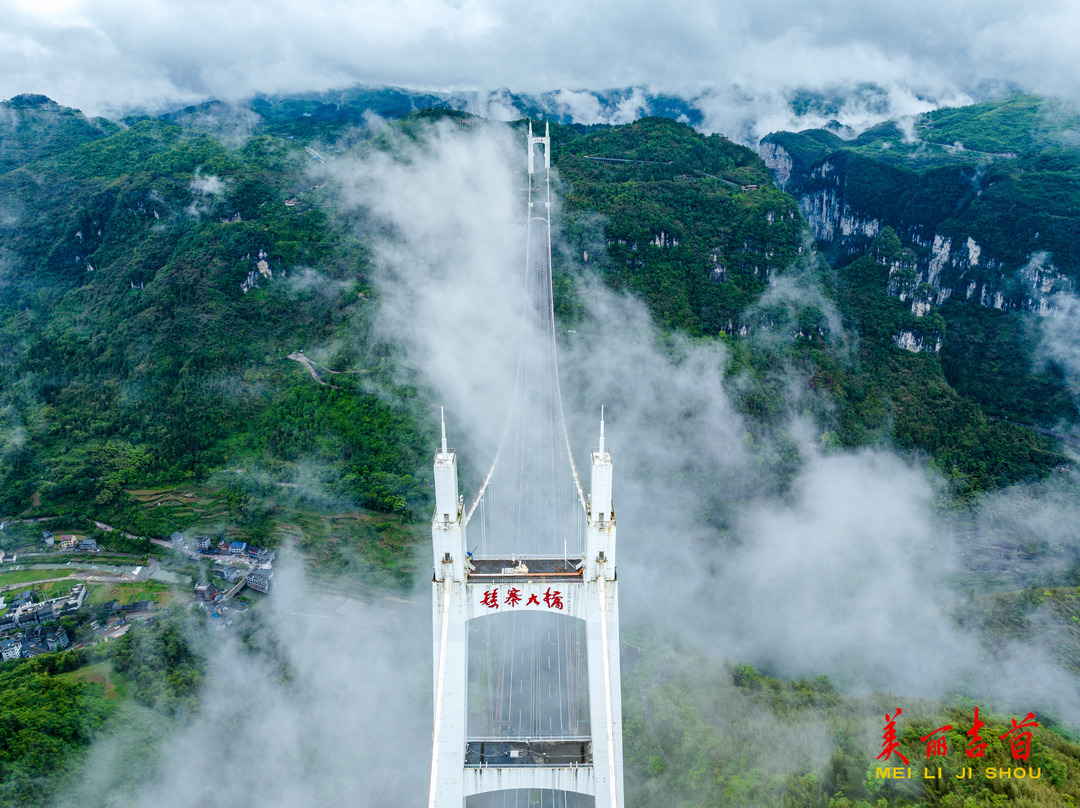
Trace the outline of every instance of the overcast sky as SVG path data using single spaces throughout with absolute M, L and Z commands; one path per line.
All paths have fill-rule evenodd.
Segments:
M 557 1 L 531 4 L 503 0 L 139 0 L 3 0 L 0 13 L 0 97 L 35 91 L 91 113 L 115 114 L 137 106 L 155 109 L 209 98 L 240 99 L 257 92 L 320 90 L 366 82 L 429 88 L 512 89 L 518 92 L 639 86 L 693 97 L 709 91 L 728 104 L 783 95 L 791 87 L 828 88 L 870 81 L 898 91 L 902 112 L 913 96 L 961 100 L 987 81 L 1008 81 L 1042 93 L 1079 97 L 1080 4 L 1069 0 L 749 0 L 669 0 L 665 4 L 627 0 Z

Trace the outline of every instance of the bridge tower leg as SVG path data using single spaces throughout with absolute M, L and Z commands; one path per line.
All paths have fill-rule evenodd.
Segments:
M 466 549 L 462 502 L 459 497 L 456 452 L 447 448 L 445 425 L 443 420 L 441 450 L 435 456 L 434 467 L 436 507 L 432 523 L 434 560 L 433 593 L 434 664 L 434 715 L 431 769 L 428 808 L 464 808 L 464 765 L 467 713 L 467 652 Z
M 620 638 L 615 549 L 616 526 L 612 495 L 612 458 L 605 445 L 604 425 L 601 417 L 599 448 L 591 454 L 591 480 L 586 532 L 586 552 L 584 562 L 584 584 L 588 592 L 587 642 L 590 707 L 596 808 L 616 808 L 623 805 L 621 696 L 620 675 Z

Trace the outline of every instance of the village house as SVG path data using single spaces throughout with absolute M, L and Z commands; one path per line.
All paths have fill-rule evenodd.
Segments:
M 51 602 L 46 602 L 42 603 L 26 603 L 14 610 L 15 624 L 21 626 L 32 624 L 39 624 L 43 620 L 50 620 L 54 619 L 53 611 Z
M 150 611 L 153 607 L 155 605 L 153 601 L 147 600 L 141 600 L 128 604 L 119 606 L 117 611 L 125 613 L 136 613 Z
M 208 602 L 213 601 L 218 594 L 218 590 L 209 582 L 198 582 L 194 588 L 194 598 Z
M 21 639 L 13 638 L 0 641 L 0 654 L 4 661 L 20 658 L 22 651 L 22 643 Z
M 269 570 L 261 569 L 250 571 L 246 580 L 248 586 L 258 591 L 266 593 L 270 591 L 272 574 Z
M 46 635 L 45 639 L 48 650 L 53 651 L 62 650 L 68 647 L 70 643 L 66 630 L 62 628 L 57 628 Z

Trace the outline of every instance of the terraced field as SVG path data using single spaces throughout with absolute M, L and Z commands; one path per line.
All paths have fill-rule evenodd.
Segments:
M 172 530 L 181 530 L 193 522 L 217 522 L 222 520 L 228 515 L 228 504 L 217 490 L 191 485 L 180 485 L 151 489 L 135 489 L 125 491 L 137 500 L 145 511 L 161 522 L 172 525 Z

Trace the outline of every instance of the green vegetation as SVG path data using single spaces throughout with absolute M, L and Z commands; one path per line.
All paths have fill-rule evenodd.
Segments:
M 1037 356 L 1039 333 L 1036 315 L 1016 312 L 1004 313 L 996 309 L 947 301 L 941 310 L 941 315 L 948 323 L 948 338 L 943 341 L 941 360 L 946 379 L 958 394 L 976 403 L 988 416 L 1005 418 L 1025 424 L 1052 424 L 1076 419 L 1076 404 L 1066 385 L 1062 370 L 1057 364 L 1040 362 Z
M 115 670 L 111 662 L 106 661 L 85 666 L 64 674 L 59 674 L 56 678 L 60 680 L 74 683 L 83 682 L 91 682 L 101 685 L 103 692 L 103 697 L 108 701 L 121 699 L 123 695 L 115 680 Z
M 115 601 L 122 605 L 128 604 L 142 600 L 150 600 L 161 606 L 166 606 L 172 603 L 176 598 L 176 592 L 174 588 L 166 584 L 154 581 L 147 581 L 135 583 L 105 584 L 92 584 L 88 585 L 87 603 L 93 606 L 109 601 Z
M 828 132 L 775 133 L 765 140 L 786 150 L 793 164 L 787 187 L 811 208 L 825 203 L 869 229 L 828 230 L 826 221 L 817 224 L 836 272 L 835 294 L 840 311 L 859 336 L 857 363 L 847 366 L 818 362 L 817 374 L 839 406 L 837 433 L 847 446 L 882 437 L 929 454 L 962 498 L 1018 480 L 1042 477 L 1068 464 L 1045 431 L 1078 420 L 1077 404 L 1061 367 L 1039 355 L 1038 316 L 1028 312 L 1040 299 L 1066 287 L 1080 265 L 1080 150 L 1073 134 L 1078 116 L 1058 103 L 1025 95 L 926 114 L 906 133 L 890 121 L 848 142 Z M 903 336 L 908 347 L 928 348 L 931 355 L 907 356 L 888 345 Z
M 1080 124 L 1080 117 L 1060 102 L 1029 95 L 1016 95 L 1002 101 L 986 102 L 965 107 L 939 109 L 926 114 L 919 127 L 919 134 L 927 141 L 949 145 L 961 142 L 966 149 L 990 153 L 1009 153 L 1025 155 L 1068 143 L 1069 133 Z
M 72 571 L 63 569 L 29 569 L 0 573 L 0 587 L 12 585 L 66 577 L 70 575 Z
M 118 131 L 119 125 L 101 118 L 88 119 L 76 110 L 63 107 L 41 95 L 21 95 L 0 103 L 0 175 L 20 166 L 69 151 L 85 143 L 105 137 Z
M 988 645 L 997 646 L 1007 642 L 1025 641 L 1032 647 L 1040 647 L 1047 658 L 1053 659 L 1075 675 L 1080 675 L 1080 589 L 1075 586 L 1053 587 L 1043 585 L 993 594 L 978 599 L 970 610 L 961 617 L 960 622 L 979 631 L 988 641 Z M 1074 569 L 1071 574 L 1075 580 L 1078 570 Z
M 63 578 L 65 579 L 35 584 L 33 588 L 35 593 L 35 597 L 42 600 L 49 599 L 69 594 L 72 588 L 72 581 L 67 578 Z M 10 594 L 16 594 L 20 589 L 15 589 Z
M 51 791 L 73 767 L 77 759 L 76 752 L 90 742 L 103 728 L 111 712 L 111 706 L 100 685 L 54 675 L 70 666 L 78 667 L 81 658 L 76 652 L 61 655 L 49 655 L 33 660 L 0 664 L 0 767 L 0 805 L 23 808 L 36 808 L 48 805 Z
M 567 185 L 563 234 L 580 255 L 587 253 L 611 286 L 634 293 L 646 301 L 658 323 L 698 336 L 734 330 L 742 312 L 767 289 L 769 276 L 787 268 L 799 255 L 803 226 L 793 199 L 775 190 L 768 172 L 754 153 L 717 135 L 706 137 L 669 119 L 648 118 L 624 127 L 595 127 L 576 135 L 570 130 L 557 129 L 555 158 L 562 179 Z
M 187 613 L 173 610 L 167 617 L 142 626 L 136 626 L 108 645 L 108 656 L 117 674 L 123 677 L 126 692 L 137 701 L 170 714 L 197 710 L 197 694 L 205 672 L 205 658 L 195 645 L 192 639 L 200 637 L 195 618 Z
M 304 175 L 306 156 L 300 146 L 275 137 L 258 137 L 232 151 L 209 136 L 159 121 L 146 120 L 0 176 L 0 192 L 28 208 L 26 217 L 0 235 L 6 255 L 4 283 L 13 292 L 0 301 L 0 388 L 0 420 L 9 439 L 0 452 L 0 511 L 89 514 L 148 536 L 187 526 L 182 512 L 173 520 L 146 518 L 124 488 L 180 479 L 207 480 L 215 470 L 251 464 L 284 484 L 316 470 L 316 486 L 341 501 L 408 517 L 426 506 L 425 473 L 420 460 L 429 444 L 407 390 L 395 390 L 384 372 L 382 349 L 367 337 L 364 252 L 345 226 L 333 224 L 322 212 L 320 193 Z M 270 496 L 250 479 L 218 485 L 234 521 L 258 534 Z M 345 345 L 332 360 L 366 374 L 338 374 L 333 385 L 317 385 L 287 353 L 337 339 Z M 115 533 L 103 539 L 116 549 L 146 551 L 145 543 L 130 547 Z M 283 204 L 292 196 L 304 201 L 294 208 Z
M 1009 268 L 1022 267 L 1036 251 L 1050 252 L 1058 269 L 1073 276 L 1078 263 L 1077 235 L 1080 230 L 1080 147 L 1074 136 L 1078 116 L 1058 103 L 1026 96 L 1015 96 L 999 101 L 929 113 L 916 124 L 917 139 L 907 139 L 894 123 L 882 124 L 847 142 L 827 132 L 775 133 L 764 139 L 783 148 L 792 158 L 793 168 L 786 189 L 798 196 L 816 193 L 828 188 L 842 191 L 839 201 L 860 217 L 890 225 L 923 258 L 935 234 L 951 239 L 955 249 L 971 236 L 981 248 L 979 268 L 965 278 L 980 281 L 996 277 L 987 259 Z M 947 270 L 942 282 L 952 283 Z M 965 149 L 952 146 L 959 141 Z
M 1029 423 L 1051 423 L 1077 412 L 1057 369 L 1033 370 L 1034 335 L 1027 329 L 975 331 L 971 321 L 987 324 L 994 316 L 979 313 L 958 317 L 955 339 L 948 325 L 952 308 L 917 317 L 911 311 L 911 297 L 935 301 L 937 290 L 915 283 L 915 251 L 904 245 L 893 228 L 885 227 L 862 258 L 836 257 L 836 272 L 822 271 L 805 253 L 803 225 L 792 199 L 772 188 L 754 155 L 716 136 L 705 138 L 669 120 L 646 119 L 630 126 L 561 133 L 556 160 L 567 189 L 564 235 L 597 265 L 608 284 L 640 295 L 661 324 L 696 335 L 715 335 L 749 326 L 750 339 L 728 341 L 734 357 L 728 374 L 741 380 L 734 397 L 752 424 L 778 428 L 793 414 L 786 398 L 787 380 L 794 370 L 820 397 L 809 402 L 811 414 L 833 441 L 849 447 L 886 443 L 931 457 L 961 499 L 1019 480 L 1039 478 L 1066 461 L 1051 440 L 993 415 Z M 912 215 L 933 220 L 971 190 L 970 177 L 953 169 L 930 172 L 908 188 L 909 201 L 893 193 L 905 174 L 895 166 L 870 160 L 829 132 L 773 137 L 776 142 L 801 144 L 803 158 L 817 149 L 843 149 L 828 159 L 847 178 L 849 198 L 862 205 L 860 193 L 896 207 L 895 218 Z M 757 303 L 772 277 L 794 270 L 822 279 L 833 299 L 809 299 L 763 308 Z M 565 316 L 573 316 L 574 281 L 564 273 L 555 288 Z M 830 329 L 827 307 L 835 304 L 853 338 L 847 346 Z M 900 338 L 926 350 L 914 354 L 899 347 Z M 905 286 L 909 298 L 902 303 L 889 288 Z M 772 334 L 792 333 L 790 342 L 767 337 Z M 604 162 L 590 157 L 643 162 Z M 941 360 L 934 349 L 945 344 Z M 998 342 L 997 355 L 986 343 Z M 975 307 L 954 303 L 968 313 Z
M 229 145 L 211 132 L 214 104 L 118 128 L 30 96 L 6 104 L 18 114 L 0 135 L 0 193 L 21 211 L 0 239 L 0 513 L 51 517 L 47 523 L 10 525 L 0 537 L 4 550 L 40 549 L 40 530 L 85 532 L 107 548 L 100 556 L 48 555 L 48 559 L 140 565 L 153 553 L 189 577 L 205 575 L 208 566 L 147 542 L 177 531 L 301 549 L 312 577 L 321 585 L 360 593 L 385 582 L 408 585 L 428 499 L 432 419 L 370 326 L 379 295 L 370 287 L 363 221 L 329 215 L 329 195 L 308 172 L 313 160 L 300 141 L 354 143 L 367 137 L 359 113 L 369 104 L 436 106 L 440 100 L 387 90 L 385 94 L 256 101 L 256 133 Z M 554 284 L 558 317 L 569 325 L 580 315 L 581 261 L 613 288 L 640 296 L 664 330 L 728 345 L 732 396 L 752 432 L 772 437 L 761 458 L 781 491 L 799 459 L 798 445 L 782 435 L 795 416 L 813 419 L 825 448 L 887 445 L 928 457 L 949 482 L 953 505 L 1015 481 L 1042 478 L 1067 462 L 1054 440 L 1030 429 L 1078 418 L 1060 367 L 1036 364 L 1038 338 L 1031 316 L 979 306 L 965 284 L 990 284 L 1044 250 L 1064 277 L 1080 266 L 1080 164 L 1066 134 L 1073 120 L 1044 100 L 1022 97 L 924 116 L 912 137 L 886 123 L 849 142 L 825 131 L 770 136 L 793 157 L 792 194 L 842 193 L 839 202 L 882 227 L 859 230 L 813 256 L 796 198 L 778 189 L 753 151 L 668 120 L 646 119 L 625 127 L 556 127 L 554 157 L 566 203 Z M 1061 805 L 1079 797 L 1078 748 L 1052 729 L 1039 729 L 1031 763 L 1044 771 L 1040 780 L 883 781 L 872 776 L 882 714 L 902 705 L 901 744 L 918 758 L 918 736 L 940 725 L 971 726 L 971 705 L 843 695 L 825 678 L 785 683 L 747 666 L 724 666 L 661 638 L 646 637 L 624 676 L 628 792 L 634 805 L 923 806 Z M 203 627 L 178 607 L 103 647 L 0 667 L 0 803 L 41 805 L 82 748 L 120 709 L 182 718 L 197 710 L 206 657 Z M 989 639 L 1029 637 L 1035 626 L 1053 625 L 1059 662 L 1080 672 L 1080 603 L 1072 589 L 1037 589 L 980 596 L 966 618 Z M 971 236 L 982 248 L 980 261 L 962 271 L 950 263 L 932 283 L 922 274 L 936 234 L 958 249 Z M 90 583 L 89 602 L 173 601 L 169 586 Z M 244 649 L 273 649 L 272 628 L 256 614 L 239 628 Z M 0 574 L 0 586 L 65 577 L 68 569 Z M 414 135 L 445 112 L 425 111 L 394 125 Z M 985 765 L 1009 766 L 1008 749 L 994 741 Z M 987 711 L 986 737 L 1001 735 L 1006 719 Z M 794 291 L 787 300 L 765 292 L 781 276 Z M 965 739 L 959 729 L 949 735 L 953 766 Z M 1015 301 L 1025 292 L 1018 280 L 1001 288 Z M 70 587 L 67 580 L 40 586 L 44 593 Z M 313 369 L 287 357 L 303 349 Z M 793 376 L 811 393 L 791 396 Z
M 859 334 L 858 350 L 849 366 L 835 366 L 818 375 L 821 381 L 832 386 L 834 399 L 842 402 L 836 431 L 841 443 L 852 447 L 887 437 L 899 447 L 928 454 L 962 499 L 1012 482 L 1044 476 L 1067 459 L 1054 450 L 1054 441 L 1017 425 L 989 419 L 976 403 L 962 396 L 948 384 L 939 356 L 932 349 L 934 340 L 945 333 L 945 323 L 940 314 L 915 319 L 906 305 L 886 294 L 890 268 L 864 256 L 839 269 L 838 299 Z M 915 332 L 931 349 L 913 353 L 899 349 L 894 340 L 905 330 Z
M 138 504 L 126 521 L 153 535 L 168 536 L 173 530 L 184 530 L 189 535 L 204 534 L 216 539 L 249 541 L 268 547 L 294 546 L 302 550 L 314 577 L 333 578 L 334 587 L 358 591 L 390 582 L 407 588 L 415 571 L 411 549 L 426 531 L 426 526 L 404 521 L 399 515 L 339 507 L 343 503 L 315 495 L 303 496 L 298 484 L 275 482 L 265 474 L 240 475 L 230 474 L 215 478 L 212 482 L 224 482 L 222 489 L 206 485 L 186 484 L 150 489 L 136 489 L 126 492 Z
M 256 103 L 262 132 L 231 148 L 206 132 L 213 105 L 117 130 L 99 127 L 40 153 L 26 149 L 0 179 L 0 192 L 26 206 L 28 214 L 0 237 L 11 260 L 2 271 L 10 294 L 0 304 L 0 419 L 9 438 L 0 451 L 0 508 L 6 511 L 93 517 L 143 537 L 190 529 L 272 545 L 282 539 L 286 511 L 324 519 L 361 508 L 398 515 L 390 529 L 371 516 L 361 539 L 340 538 L 377 567 L 397 566 L 413 533 L 402 525 L 427 509 L 429 425 L 413 391 L 395 381 L 392 354 L 372 336 L 366 248 L 352 223 L 326 215 L 327 193 L 304 174 L 310 158 L 288 122 L 330 138 L 356 122 L 343 108 L 371 101 L 363 93 L 325 108 L 326 99 Z M 812 415 L 845 446 L 885 440 L 932 455 L 963 494 L 1042 474 L 1060 460 L 1048 442 L 986 417 L 1045 425 L 1076 416 L 1058 368 L 1020 372 L 1035 348 L 1030 327 L 951 302 L 929 317 L 916 318 L 887 296 L 889 279 L 863 262 L 838 261 L 833 301 L 860 336 L 854 365 L 825 323 L 828 301 L 805 302 L 786 312 L 755 308 L 772 279 L 802 263 L 816 274 L 795 200 L 776 189 L 754 152 L 667 119 L 646 119 L 624 127 L 556 127 L 556 162 L 565 188 L 564 238 L 611 286 L 640 295 L 663 326 L 710 339 L 751 327 L 752 339 L 732 341 L 739 405 L 754 422 L 774 427 L 790 415 L 782 378 L 794 368 L 819 392 Z M 909 236 L 987 219 L 979 237 L 986 253 L 1005 259 L 986 227 L 999 227 L 1015 258 L 1016 227 L 1070 196 L 1071 169 L 1041 152 L 996 159 L 905 142 L 898 130 L 885 124 L 848 143 L 825 131 L 773 136 L 804 168 L 827 160 L 845 178 L 849 205 L 895 224 L 879 239 L 877 261 L 917 263 L 926 251 Z M 920 124 L 924 140 L 975 135 L 963 127 L 992 131 L 1015 119 L 1040 128 L 1037 144 L 1061 141 L 1046 107 L 1024 98 L 973 111 L 933 115 Z M 578 270 L 560 254 L 554 280 L 560 317 L 577 317 Z M 1067 216 L 1041 227 L 1039 245 L 1065 261 L 1075 239 Z M 891 344 L 904 332 L 930 346 L 942 341 L 942 361 L 905 355 Z M 318 381 L 287 354 L 312 344 L 334 346 L 315 355 Z M 757 345 L 754 334 L 789 327 L 798 336 L 784 349 Z M 74 113 L 41 101 L 33 114 L 71 129 Z M 147 553 L 147 543 L 93 532 L 112 551 Z M 299 530 L 304 547 L 334 568 L 337 552 Z M 400 125 L 412 132 L 443 112 L 414 114 Z M 807 192 L 807 174 L 796 172 L 795 193 Z M 190 496 L 169 496 L 180 480 Z M 1014 216 L 995 213 L 1007 198 Z
M 183 716 L 197 708 L 196 695 L 204 674 L 204 655 L 197 649 L 205 631 L 184 612 L 168 612 L 150 624 L 136 625 L 118 639 L 99 647 L 47 654 L 28 660 L 0 663 L 0 805 L 4 808 L 36 808 L 54 804 L 52 799 L 69 778 L 78 774 L 84 748 L 98 736 L 111 730 L 118 723 L 125 724 L 146 708 L 154 710 L 158 732 L 174 716 Z

